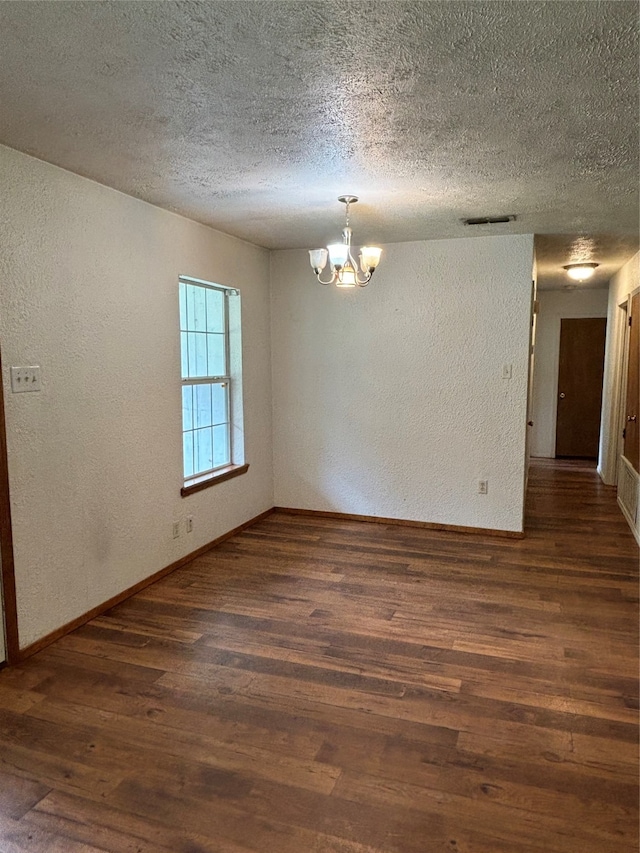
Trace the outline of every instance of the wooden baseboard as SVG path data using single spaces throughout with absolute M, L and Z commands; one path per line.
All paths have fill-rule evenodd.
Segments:
M 271 508 L 181 558 L 130 587 L 113 597 L 43 637 L 19 651 L 16 662 L 24 661 L 62 637 L 134 595 L 164 577 L 187 564 L 218 545 L 272 514 L 275 509 Z
M 426 529 L 505 538 L 520 539 L 526 538 L 524 532 L 446 524 L 382 517 L 345 513 L 313 510 L 276 506 L 274 511 L 292 515 L 301 515 L 330 518 L 341 520 L 349 520 Z

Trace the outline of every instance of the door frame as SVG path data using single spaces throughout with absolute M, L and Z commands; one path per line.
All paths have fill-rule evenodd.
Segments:
M 528 350 L 527 383 L 525 441 L 525 468 L 523 490 L 522 519 L 522 529 L 525 530 L 526 501 L 529 481 L 529 472 L 531 457 L 531 433 L 533 409 L 533 400 L 535 357 L 535 347 L 537 323 L 537 317 L 539 310 L 539 303 L 537 299 L 537 279 L 534 271 L 531 285 L 530 306 L 530 316 Z
M 12 664 L 19 660 L 19 643 L 15 575 L 9 484 L 5 413 L 3 384 L 0 382 L 0 554 L 1 560 L 0 575 L 6 646 L 6 663 Z M 0 353 L 0 377 L 2 377 L 2 362 Z M 0 631 L 2 626 L 0 619 Z
M 623 454 L 623 432 L 626 420 L 626 397 L 629 354 L 629 323 L 628 323 L 631 300 L 634 294 L 639 291 L 634 291 L 618 305 L 617 319 L 622 326 L 621 335 L 621 360 L 617 393 L 618 401 L 614 443 L 615 451 L 615 476 L 613 485 L 617 485 L 618 481 L 620 461 Z
M 622 368 L 620 372 L 619 399 L 617 430 L 615 443 L 616 459 L 616 485 L 618 478 L 620 461 L 624 454 L 624 444 L 623 433 L 626 427 L 628 374 L 630 355 L 630 343 L 631 335 L 629 321 L 632 303 L 635 297 L 640 297 L 640 286 L 629 293 L 627 297 L 619 306 L 624 317 L 624 328 L 622 342 Z

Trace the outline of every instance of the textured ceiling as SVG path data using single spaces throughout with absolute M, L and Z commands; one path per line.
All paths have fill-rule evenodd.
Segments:
M 589 289 L 606 287 L 611 277 L 638 249 L 638 233 L 629 235 L 561 235 L 537 234 L 535 242 L 539 289 Z M 568 278 L 563 266 L 581 262 L 597 262 L 598 266 L 591 279 L 579 283 Z
M 460 236 L 531 232 L 593 238 L 595 250 L 626 260 L 638 244 L 638 7 L 636 2 L 514 2 L 214 2 L 39 2 L 7 2 L 0 2 L 0 142 L 266 247 L 314 247 L 339 236 L 343 212 L 335 197 L 347 191 L 362 196 L 352 216 L 355 242 L 388 242 Z M 552 269 L 566 262 L 567 241 L 547 241 L 542 283 L 551 286 Z M 516 223 L 472 229 L 461 224 L 461 217 L 517 213 Z

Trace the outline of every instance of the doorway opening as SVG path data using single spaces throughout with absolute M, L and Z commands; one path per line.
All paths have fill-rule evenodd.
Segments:
M 557 458 L 570 458 L 593 459 L 594 463 L 598 456 L 605 354 L 606 318 L 561 318 L 558 378 L 555 454 Z

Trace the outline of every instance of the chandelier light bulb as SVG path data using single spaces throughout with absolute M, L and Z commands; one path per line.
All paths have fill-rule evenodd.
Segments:
M 334 243 L 327 246 L 330 261 L 333 267 L 340 268 L 346 264 L 349 254 L 349 245 L 342 243 Z
M 578 281 L 586 281 L 594 275 L 595 270 L 599 265 L 596 263 L 586 262 L 588 263 L 577 263 L 564 266 L 568 276 L 572 279 Z
M 362 271 L 366 273 L 367 272 L 375 270 L 379 263 L 382 249 L 375 247 L 362 247 L 360 255 L 360 263 Z
M 356 269 L 347 261 L 339 273 L 336 282 L 336 286 L 341 287 L 350 288 L 356 286 Z
M 358 264 L 351 253 L 352 230 L 349 226 L 349 206 L 359 200 L 356 196 L 346 195 L 338 198 L 340 202 L 346 205 L 345 225 L 342 232 L 342 242 L 330 244 L 325 248 L 309 250 L 309 256 L 310 264 L 319 282 L 324 285 L 334 284 L 338 287 L 345 288 L 362 287 L 368 284 L 379 263 L 382 250 L 378 247 L 369 246 L 361 247 Z M 323 280 L 320 275 L 329 261 L 331 277 L 327 280 Z M 358 274 L 360 268 L 362 275 Z
M 313 250 L 309 251 L 311 266 L 317 274 L 321 272 L 326 265 L 328 257 L 328 250 L 324 248 Z

